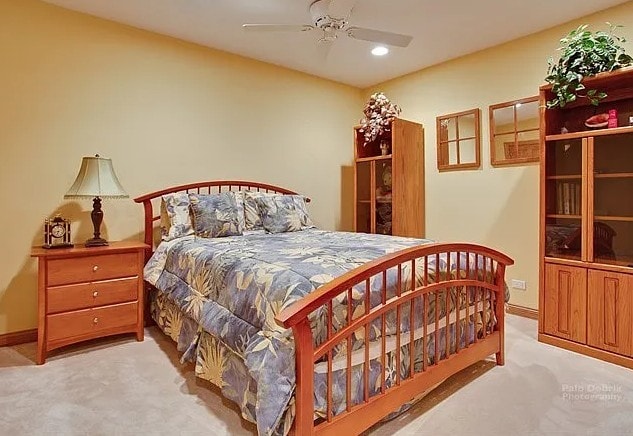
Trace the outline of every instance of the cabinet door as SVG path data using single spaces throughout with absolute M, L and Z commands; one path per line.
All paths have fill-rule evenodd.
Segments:
M 592 191 L 589 199 L 594 223 L 589 228 L 588 243 L 590 256 L 589 260 L 598 263 L 621 265 L 629 267 L 633 265 L 633 200 L 633 146 L 633 133 L 602 136 L 592 138 L 590 144 L 590 157 L 592 153 L 594 158 L 589 160 L 590 174 L 594 177 L 589 186 Z
M 548 334 L 581 343 L 586 343 L 587 280 L 587 270 L 582 268 L 551 264 L 546 264 L 545 271 L 545 296 L 544 331 Z
M 601 349 L 629 356 L 633 355 L 633 275 L 590 270 L 588 282 L 588 344 Z
M 392 161 L 390 157 L 389 159 L 379 159 L 375 160 L 374 169 L 375 193 L 375 202 L 373 206 L 375 213 L 375 233 L 389 235 L 393 234 L 392 229 L 393 216 L 392 185 Z
M 586 243 L 583 228 L 583 216 L 585 208 L 584 189 L 586 183 L 583 179 L 583 171 L 586 146 L 586 139 L 571 139 L 569 140 L 546 141 L 545 147 L 545 179 L 544 200 L 542 206 L 545 210 L 545 256 L 562 259 L 585 260 L 583 254 Z
M 373 233 L 375 228 L 372 216 L 374 215 L 373 202 L 374 196 L 373 165 L 373 161 L 357 161 L 355 168 L 355 195 L 356 199 L 355 210 L 355 231 L 365 233 Z

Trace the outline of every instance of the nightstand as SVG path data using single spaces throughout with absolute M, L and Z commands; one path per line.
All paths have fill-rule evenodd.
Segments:
M 81 245 L 71 248 L 47 249 L 34 246 L 30 256 L 38 258 L 38 341 L 37 364 L 44 364 L 48 351 L 77 342 L 122 333 L 136 333 L 136 339 L 141 342 L 144 337 L 143 296 L 143 268 L 146 251 L 149 247 L 145 244 L 137 242 L 122 241 L 111 243 L 107 246 L 87 248 Z

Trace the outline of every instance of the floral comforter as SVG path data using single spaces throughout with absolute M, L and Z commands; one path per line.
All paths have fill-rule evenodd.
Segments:
M 355 233 L 333 232 L 311 229 L 297 232 L 274 234 L 260 234 L 210 239 L 187 237 L 161 244 L 145 268 L 145 279 L 159 290 L 162 298 L 170 301 L 199 326 L 207 340 L 216 340 L 242 360 L 250 378 L 256 382 L 256 392 L 248 388 L 240 402 L 243 414 L 250 417 L 254 412 L 259 434 L 281 434 L 288 429 L 282 425 L 291 406 L 295 383 L 294 343 L 291 331 L 278 326 L 274 319 L 279 312 L 334 278 L 369 261 L 395 251 L 431 242 L 427 240 Z M 230 365 L 220 359 L 209 359 L 222 366 L 220 371 L 206 370 L 216 374 L 213 381 L 230 397 L 235 398 L 235 379 L 241 378 L 237 366 L 232 376 Z M 312 325 L 316 343 L 322 340 L 326 328 L 321 317 L 316 311 Z M 372 305 L 379 302 L 382 283 L 372 283 L 371 296 Z M 461 342 L 471 342 L 475 325 L 462 329 Z M 333 310 L 347 311 L 347 302 L 341 299 Z M 439 270 L 454 270 L 454 258 L 447 267 L 445 259 Z M 394 277 L 388 276 L 387 286 L 394 286 Z M 323 384 L 315 375 L 316 391 Z M 376 338 L 378 329 L 372 329 L 371 340 Z M 197 339 L 189 345 L 190 351 L 197 346 Z M 344 387 L 344 372 L 338 376 Z M 359 296 L 358 306 L 362 306 L 363 294 Z M 323 400 L 316 399 L 316 409 Z M 439 307 L 440 313 L 445 313 L 445 307 Z M 405 332 L 408 321 L 403 319 Z

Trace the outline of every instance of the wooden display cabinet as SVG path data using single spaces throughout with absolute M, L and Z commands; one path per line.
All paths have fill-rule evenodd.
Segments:
M 549 85 L 540 88 L 541 117 L 540 244 L 540 301 L 539 340 L 633 368 L 633 126 L 628 126 L 629 117 L 633 115 L 633 69 L 624 69 L 611 73 L 600 74 L 583 82 L 587 88 L 606 91 L 609 96 L 596 107 L 585 101 L 577 101 L 563 108 L 545 109 L 546 101 L 552 98 Z M 612 110 L 616 110 L 618 127 L 590 129 L 583 124 L 588 117 Z
M 365 145 L 364 136 L 359 127 L 354 128 L 355 172 L 355 205 L 354 210 L 355 232 L 374 233 L 413 237 L 424 237 L 425 231 L 424 194 L 424 151 L 423 128 L 420 124 L 397 118 L 392 123 L 390 135 Z M 386 154 L 381 154 L 380 141 L 390 149 Z

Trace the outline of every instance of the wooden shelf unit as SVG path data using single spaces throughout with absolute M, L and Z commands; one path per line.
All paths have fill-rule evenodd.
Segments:
M 604 221 L 616 221 L 633 222 L 633 217 L 619 216 L 601 216 L 595 215 L 594 218 L 595 220 Z
M 582 175 L 578 174 L 580 175 L 563 175 L 547 176 L 546 179 L 549 180 L 577 180 L 582 179 Z
M 621 133 L 633 133 L 633 126 L 625 126 L 616 128 L 589 130 L 564 134 L 554 134 L 546 136 L 546 140 L 549 141 L 584 138 L 588 136 L 588 134 L 593 137 L 607 135 L 611 135 Z
M 582 216 L 580 215 L 566 214 L 547 214 L 546 216 L 547 218 L 566 219 L 582 219 Z
M 594 174 L 595 179 L 608 179 L 615 178 L 613 179 L 622 178 L 633 178 L 633 173 L 597 173 L 599 174 Z
M 398 236 L 417 237 L 425 237 L 424 190 L 424 140 L 422 124 L 396 118 L 392 123 L 390 134 L 386 137 L 365 145 L 363 134 L 358 126 L 354 128 L 354 151 L 355 155 L 354 170 L 354 219 L 356 232 L 389 234 Z M 380 141 L 386 141 L 390 146 L 391 154 L 381 155 Z
M 633 68 L 590 78 L 585 84 L 608 93 L 608 97 L 596 108 L 585 102 L 575 102 L 565 108 L 545 109 L 546 101 L 552 99 L 551 88 L 545 85 L 540 88 L 541 123 L 540 238 L 539 341 L 633 368 L 633 200 L 633 130 L 633 126 L 623 126 L 633 114 Z M 607 112 L 611 109 L 617 109 L 619 127 L 595 130 L 587 129 L 583 120 L 596 113 Z M 569 211 L 569 189 L 573 192 L 572 208 L 581 213 L 559 213 L 562 205 L 565 212 Z M 573 131 L 563 134 L 558 133 L 563 127 Z
M 392 159 L 392 153 L 387 155 L 373 156 L 357 158 L 355 162 L 366 162 L 373 161 L 384 160 L 388 161 Z

